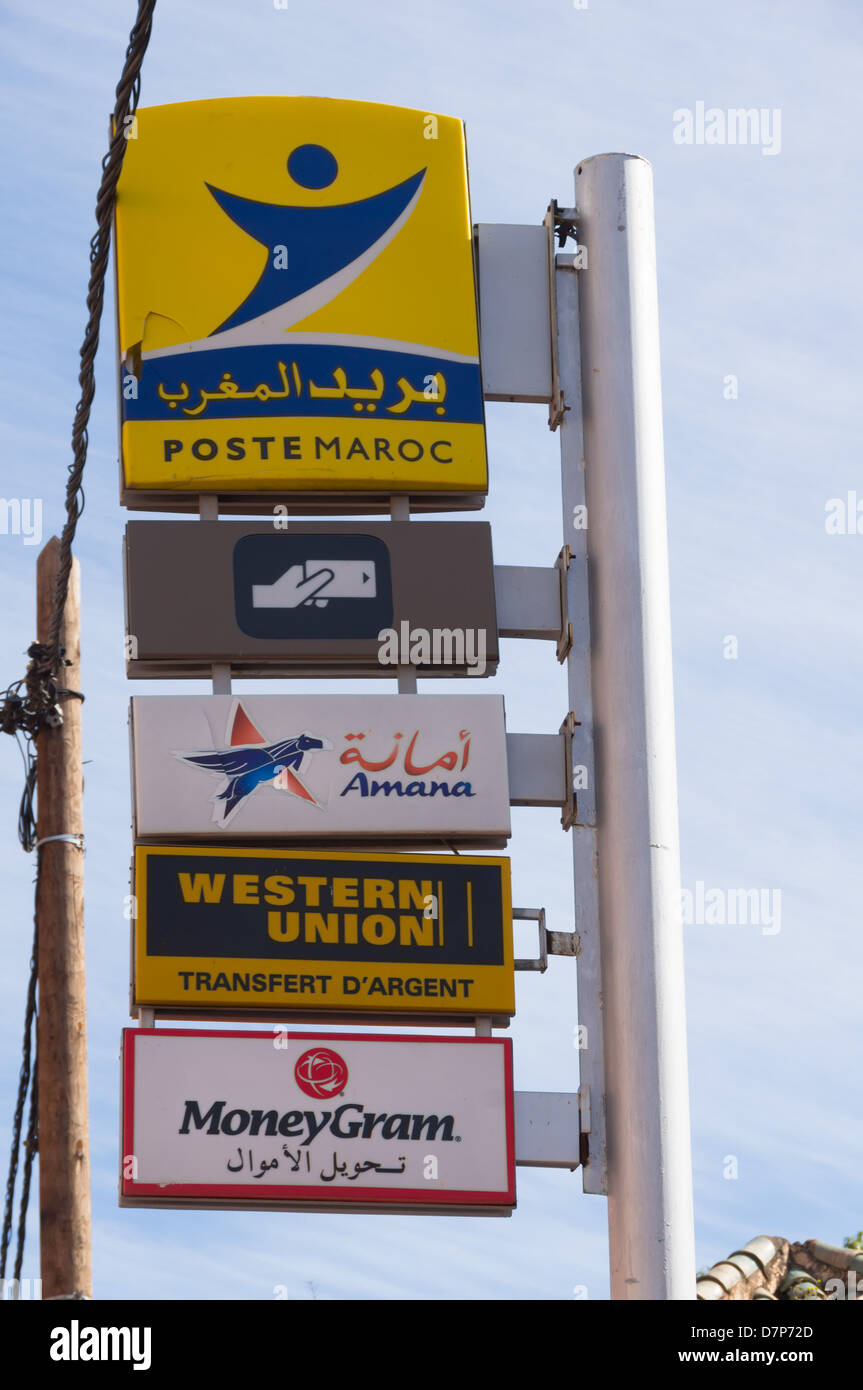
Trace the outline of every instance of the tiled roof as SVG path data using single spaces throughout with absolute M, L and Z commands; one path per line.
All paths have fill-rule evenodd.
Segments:
M 782 1301 L 850 1299 L 863 1302 L 863 1250 L 835 1246 L 813 1239 L 800 1243 L 790 1243 L 784 1238 L 761 1236 L 757 1237 L 697 1277 L 696 1296 L 701 1301 L 765 1300 Z

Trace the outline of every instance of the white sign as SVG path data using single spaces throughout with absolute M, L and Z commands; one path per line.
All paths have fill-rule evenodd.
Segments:
M 322 1208 L 374 1211 L 418 1210 L 467 1214 L 509 1214 L 515 1204 L 512 1056 L 509 1039 L 293 1032 L 259 1032 L 126 1029 L 124 1033 L 123 1143 L 120 1205 Z
M 137 837 L 295 837 L 311 839 L 437 839 L 475 845 L 502 846 L 511 833 L 503 698 L 486 695 L 265 696 L 137 697 L 131 700 L 136 829 Z

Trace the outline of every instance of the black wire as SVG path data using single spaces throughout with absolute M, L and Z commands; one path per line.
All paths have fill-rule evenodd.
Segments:
M 34 800 L 37 772 L 37 763 L 33 741 L 28 735 L 25 748 L 21 746 L 20 737 L 18 742 L 25 770 L 25 782 L 19 807 L 18 828 L 18 837 L 24 852 L 31 852 L 36 844 L 36 826 Z
M 98 346 L 116 188 L 123 164 L 129 131 L 127 117 L 134 116 L 140 93 L 140 68 L 150 37 L 155 0 L 139 0 L 136 22 L 131 32 L 121 79 L 116 88 L 112 135 L 108 151 L 102 162 L 102 177 L 96 203 L 97 229 L 90 242 L 91 268 L 87 299 L 89 316 L 80 353 L 79 381 L 81 393 L 75 412 L 72 434 L 73 461 L 70 465 L 66 491 L 67 518 L 61 536 L 52 615 L 47 642 L 48 652 L 45 659 L 53 672 L 59 667 L 59 637 L 72 563 L 72 543 L 84 502 L 82 479 L 88 448 L 88 427 L 95 390 L 94 362 Z
M 34 921 L 34 932 L 27 997 L 17 1101 L 13 1121 L 12 1145 L 6 1191 L 2 1237 L 0 1244 L 0 1279 L 5 1278 L 8 1248 L 12 1229 L 14 1198 L 19 1158 L 23 1114 L 32 1073 L 36 1070 L 31 1065 L 34 1020 L 36 1016 L 36 994 L 38 970 L 38 929 Z M 23 1212 L 19 1222 L 18 1241 L 16 1255 L 16 1269 L 20 1269 L 24 1244 Z M 31 1126 L 33 1122 L 33 1112 L 31 1103 Z
M 25 1154 L 19 1211 L 16 1257 L 13 1277 L 19 1290 L 26 1237 L 26 1223 L 34 1159 L 38 1148 L 38 1045 L 37 1056 L 33 1063 L 30 1096 L 30 1106 L 27 1135 L 25 1142 Z

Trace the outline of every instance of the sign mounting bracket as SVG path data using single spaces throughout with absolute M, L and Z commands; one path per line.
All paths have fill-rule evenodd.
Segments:
M 568 614 L 567 585 L 567 574 L 572 558 L 572 552 L 568 544 L 564 544 L 555 563 L 559 575 L 561 616 L 561 628 L 556 650 L 558 662 L 564 664 L 573 646 L 573 627 Z
M 515 959 L 514 964 L 515 971 L 537 971 L 544 974 L 547 969 L 549 955 L 567 956 L 575 958 L 579 955 L 581 942 L 576 932 L 555 932 L 547 930 L 545 908 L 527 909 L 514 908 L 512 914 L 514 920 L 534 920 L 538 923 L 539 946 L 539 955 L 535 958 Z

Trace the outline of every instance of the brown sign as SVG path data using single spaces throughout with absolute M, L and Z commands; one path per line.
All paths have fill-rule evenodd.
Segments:
M 269 522 L 187 521 L 135 521 L 126 527 L 125 549 L 127 674 L 131 677 L 202 677 L 218 662 L 243 675 L 395 675 L 397 666 L 413 666 L 423 676 L 490 676 L 496 673 L 499 656 L 490 526 L 483 522 L 294 522 L 278 516 Z

